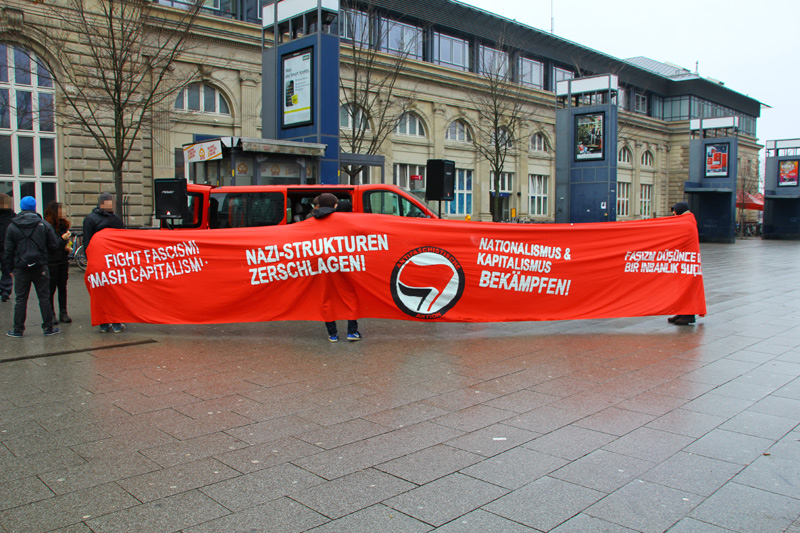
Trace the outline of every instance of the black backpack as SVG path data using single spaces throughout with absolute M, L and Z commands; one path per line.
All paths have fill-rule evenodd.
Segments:
M 14 223 L 23 235 L 24 239 L 18 244 L 18 257 L 20 258 L 21 268 L 28 270 L 34 270 L 42 266 L 42 259 L 43 255 L 36 243 L 32 238 L 33 234 L 39 227 L 43 227 L 42 222 L 36 225 L 26 234 L 24 230 L 18 225 Z

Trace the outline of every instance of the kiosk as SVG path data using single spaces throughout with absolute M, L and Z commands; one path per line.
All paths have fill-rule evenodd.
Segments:
M 764 218 L 762 238 L 767 239 L 785 239 L 800 240 L 800 187 L 798 180 L 800 161 L 800 139 L 766 141 L 765 187 L 764 204 Z
M 690 125 L 693 137 L 690 142 L 689 165 L 689 178 L 683 187 L 691 210 L 697 221 L 700 242 L 710 242 L 731 243 L 735 242 L 735 211 L 736 205 L 738 142 L 737 138 L 739 117 L 722 117 L 710 119 L 692 119 Z

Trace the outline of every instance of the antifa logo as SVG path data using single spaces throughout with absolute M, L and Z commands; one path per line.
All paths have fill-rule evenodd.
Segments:
M 391 290 L 394 301 L 400 310 L 414 318 L 429 319 L 440 318 L 457 303 L 463 293 L 465 282 L 463 270 L 460 264 L 451 254 L 440 248 L 434 247 L 421 247 L 408 252 L 395 265 L 391 279 Z

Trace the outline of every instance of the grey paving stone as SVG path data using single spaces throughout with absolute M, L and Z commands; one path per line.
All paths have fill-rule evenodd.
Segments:
M 316 454 L 323 449 L 293 437 L 275 441 L 246 447 L 215 455 L 217 460 L 244 474 L 253 472 L 281 464 L 290 462 L 296 459 Z
M 703 497 L 641 480 L 634 480 L 584 511 L 586 514 L 645 533 L 661 533 L 688 514 L 695 507 L 702 502 Z
M 800 462 L 800 432 L 796 431 L 788 434 L 779 440 L 776 444 L 771 447 L 768 451 L 772 456 L 780 458 L 788 459 Z
M 751 411 L 766 414 L 788 418 L 794 421 L 800 422 L 800 399 L 789 398 L 772 395 L 758 402 L 750 408 Z
M 431 525 L 440 526 L 460 516 L 470 512 L 508 493 L 508 491 L 497 486 L 457 473 L 447 476 L 384 501 L 383 503 L 391 507 Z M 453 498 L 456 493 L 459 498 Z
M 693 437 L 699 437 L 707 433 L 727 420 L 723 417 L 681 409 L 676 409 L 648 423 L 646 427 L 670 432 Z
M 447 441 L 448 445 L 487 457 L 493 456 L 537 438 L 538 434 L 522 429 L 504 424 L 496 424 Z
M 506 410 L 481 404 L 447 414 L 434 419 L 433 422 L 439 424 L 455 429 L 466 432 L 473 431 L 495 424 L 512 416 L 514 413 Z
M 382 531 L 396 533 L 420 533 L 431 531 L 433 527 L 380 503 L 330 522 L 310 530 L 314 533 L 373 533 Z
M 64 429 L 52 432 L 44 430 L 28 435 L 3 441 L 4 445 L 17 457 L 41 454 L 56 449 L 78 445 L 112 437 L 109 433 L 94 425 Z
M 759 457 L 775 443 L 771 440 L 719 429 L 715 429 L 686 448 L 685 451 L 723 460 L 742 465 L 747 465 Z
M 412 489 L 415 485 L 373 469 L 361 471 L 324 483 L 292 493 L 291 498 L 329 518 L 336 519 L 386 500 L 396 495 Z
M 635 396 L 616 404 L 617 408 L 630 410 L 655 416 L 660 416 L 682 406 L 686 401 L 685 399 L 666 395 L 653 393 L 648 391 Z
M 659 462 L 665 460 L 693 442 L 692 438 L 677 434 L 643 427 L 633 431 L 622 437 L 604 446 L 604 450 L 622 454 L 652 462 Z
M 264 503 L 304 489 L 324 483 L 323 479 L 291 464 L 283 464 L 252 473 L 232 478 L 213 484 L 208 485 L 199 489 L 205 494 L 232 511 L 238 511 Z
M 646 424 L 655 418 L 654 416 L 618 408 L 614 407 L 610 407 L 580 420 L 573 424 L 577 426 L 614 435 L 621 436 L 626 434 Z
M 533 529 L 480 509 L 462 516 L 440 527 L 435 529 L 441 533 L 470 533 L 474 532 L 489 533 L 521 533 L 534 531 Z
M 728 483 L 693 510 L 689 516 L 698 520 L 720 526 L 733 531 L 744 533 L 774 531 L 783 531 L 789 527 L 800 514 L 800 500 L 787 497 L 734 483 Z
M 227 479 L 241 475 L 238 471 L 232 469 L 212 458 L 204 458 L 198 460 L 118 481 L 121 486 L 139 500 L 145 503 L 209 485 Z
M 742 469 L 741 465 L 686 452 L 681 452 L 676 454 L 649 471 L 641 475 L 642 479 L 684 491 L 705 496 L 709 496 L 735 476 Z
M 445 445 L 436 445 L 378 465 L 374 468 L 410 482 L 421 485 L 447 475 L 484 460 L 483 456 L 478 455 Z
M 518 447 L 486 459 L 472 466 L 462 469 L 462 473 L 508 489 L 516 489 L 536 480 L 565 465 L 568 461 L 548 454 L 539 452 L 522 447 Z
M 654 466 L 654 463 L 619 454 L 601 450 L 597 450 L 551 473 L 549 476 L 562 480 L 607 493 L 611 492 L 625 485 Z
M 11 480 L 0 483 L 0 511 L 53 497 L 55 494 L 36 476 L 31 477 Z
M 319 424 L 313 423 L 296 416 L 288 416 L 258 423 L 250 424 L 227 430 L 227 434 L 249 444 L 258 444 L 293 436 L 322 428 Z
M 224 433 L 216 433 L 191 439 L 145 449 L 140 451 L 141 454 L 151 459 L 163 467 L 173 466 L 177 464 L 194 461 L 204 457 L 212 456 L 247 447 L 246 442 Z
M 754 401 L 726 396 L 710 392 L 690 401 L 683 406 L 682 409 L 730 418 L 743 411 L 752 405 Z
M 458 431 L 428 422 L 423 422 L 409 427 L 401 428 L 390 433 L 374 437 L 293 461 L 297 465 L 326 479 L 332 479 L 375 466 L 449 440 L 462 434 Z
M 717 385 L 692 381 L 679 378 L 655 387 L 648 392 L 690 400 L 694 399 L 711 390 L 715 389 Z
M 542 531 L 549 531 L 579 513 L 606 495 L 604 493 L 549 477 L 544 477 L 517 490 L 485 506 L 485 510 Z
M 769 455 L 760 457 L 738 474 L 734 480 L 736 483 L 762 489 L 766 491 L 779 494 L 800 500 L 800 464 L 796 461 Z
M 520 415 L 511 417 L 504 421 L 505 424 L 524 429 L 541 434 L 546 434 L 568 425 L 586 416 L 567 409 L 562 409 L 556 408 L 551 405 L 547 405 L 527 412 Z
M 510 393 L 484 403 L 484 405 L 513 413 L 522 413 L 541 406 L 546 405 L 560 398 L 559 396 L 540 393 L 532 390 L 522 390 Z
M 537 438 L 522 445 L 523 447 L 543 452 L 572 461 L 588 454 L 615 440 L 615 436 L 600 432 L 587 429 L 573 425 L 569 425 Z
M 300 439 L 315 446 L 325 449 L 331 449 L 388 432 L 391 428 L 380 424 L 361 419 L 354 419 L 334 425 L 315 430 L 297 435 L 296 438 Z
M 136 453 L 123 456 L 117 456 L 95 460 L 68 469 L 52 471 L 44 474 L 40 474 L 40 478 L 57 494 L 64 494 L 153 471 L 161 469 L 158 464 L 140 454 Z
M 138 505 L 140 503 L 116 484 L 112 483 L 106 485 L 98 486 L 14 508 L 0 513 L 0 523 L 11 533 L 32 533 L 49 531 L 75 524 L 88 519 Z
M 731 530 L 707 523 L 691 518 L 684 518 L 669 529 L 667 533 L 729 533 Z
M 636 531 L 595 517 L 590 516 L 584 512 L 579 514 L 552 530 L 551 533 L 631 533 Z
M 719 429 L 737 432 L 748 435 L 778 440 L 797 426 L 797 422 L 786 418 L 748 411 L 745 411 L 733 417 L 719 427 Z
M 184 529 L 228 514 L 228 510 L 197 491 L 190 491 L 173 496 L 106 515 L 102 517 L 86 521 L 92 529 L 96 533 L 125 531 L 131 533 L 167 533 Z
M 6 482 L 16 479 L 22 479 L 35 475 L 76 466 L 86 463 L 84 459 L 69 448 L 61 448 L 48 450 L 36 455 L 26 455 L 22 457 L 16 457 L 4 448 L 6 452 L 0 459 L 1 466 L 0 471 L 0 482 Z
M 364 416 L 363 418 L 372 422 L 394 429 L 408 426 L 433 419 L 449 412 L 417 401 L 394 407 Z

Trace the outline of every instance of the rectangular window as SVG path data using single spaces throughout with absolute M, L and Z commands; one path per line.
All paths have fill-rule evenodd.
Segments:
M 7 45 L 3 44 L 0 44 L 0 82 L 9 82 L 8 73 L 8 66 L 7 49 Z
M 511 193 L 513 188 L 513 173 L 509 172 L 502 172 L 500 176 L 500 193 Z M 495 174 L 493 171 L 490 175 L 490 192 L 494 193 L 495 189 Z
M 394 54 L 415 59 L 422 59 L 422 30 L 417 27 L 386 19 L 382 22 L 387 25 L 386 30 L 382 36 L 382 40 L 381 45 L 382 49 Z
M 9 89 L 0 89 L 0 129 L 10 129 L 10 114 Z
M 15 83 L 19 85 L 31 85 L 31 61 L 27 52 L 24 49 L 14 48 L 14 61 Z
M 640 209 L 642 218 L 652 218 L 652 193 L 653 185 L 649 184 L 642 184 L 640 192 Z
M 18 130 L 33 131 L 33 118 L 32 93 L 27 91 L 16 91 L 16 104 L 17 126 Z
M 364 46 L 368 46 L 370 42 L 369 26 L 369 16 L 365 13 L 353 10 L 341 10 L 340 18 L 341 36 L 344 39 L 356 42 Z
M 636 92 L 635 97 L 635 112 L 645 114 L 647 113 L 647 97 L 644 95 Z
M 216 112 L 216 91 L 213 87 L 208 85 L 203 85 L 203 108 L 205 112 L 213 113 Z
M 537 175 L 531 174 L 529 177 L 529 214 L 533 216 L 545 216 L 549 214 L 548 195 L 548 176 L 544 175 Z
M 448 203 L 447 212 L 452 215 L 457 215 L 464 216 L 472 214 L 472 181 L 473 171 L 466 169 L 456 169 L 455 173 L 454 192 L 454 199 Z
M 193 111 L 200 111 L 200 85 L 195 83 L 196 84 L 191 84 L 186 87 L 187 99 L 187 109 Z
M 628 102 L 627 93 L 627 89 L 623 87 L 619 87 L 617 94 L 617 104 L 619 108 L 623 110 L 627 110 L 627 100 Z
M 426 167 L 422 165 L 394 164 L 394 184 L 402 188 L 409 190 L 420 190 L 425 188 Z
M 38 114 L 39 118 L 38 123 L 39 131 L 44 131 L 51 132 L 55 131 L 54 118 L 54 95 L 51 93 L 39 93 L 39 103 Z
M 12 153 L 11 144 L 11 136 L 7 135 L 0 135 L 0 175 L 11 175 L 13 172 L 11 151 Z
M 34 160 L 34 137 L 23 137 L 17 137 L 18 151 L 19 173 L 21 175 L 35 175 Z
M 554 66 L 554 80 L 556 83 L 560 81 L 570 80 L 574 78 L 574 73 L 568 70 L 559 68 Z
M 630 183 L 624 182 L 617 182 L 617 217 L 626 217 L 630 215 L 629 205 L 630 207 Z
M 540 62 L 524 58 L 520 58 L 519 65 L 520 78 L 519 82 L 524 85 L 541 89 L 543 87 L 544 65 Z
M 500 78 L 507 78 L 509 73 L 509 63 L 508 54 L 496 49 L 481 45 L 479 49 L 479 61 L 478 70 L 480 74 L 492 76 L 496 76 Z
M 39 139 L 40 143 L 40 156 L 41 176 L 56 176 L 55 140 L 55 138 L 42 137 Z
M 37 66 L 37 83 L 39 87 L 46 88 L 53 88 L 53 81 L 48 70 L 46 66 L 41 63 L 38 59 L 36 62 Z
M 469 43 L 465 40 L 439 33 L 434 33 L 433 46 L 433 62 L 440 65 L 465 71 L 469 69 Z
M 663 98 L 656 96 L 651 96 L 651 116 L 655 118 L 662 119 L 663 117 Z

